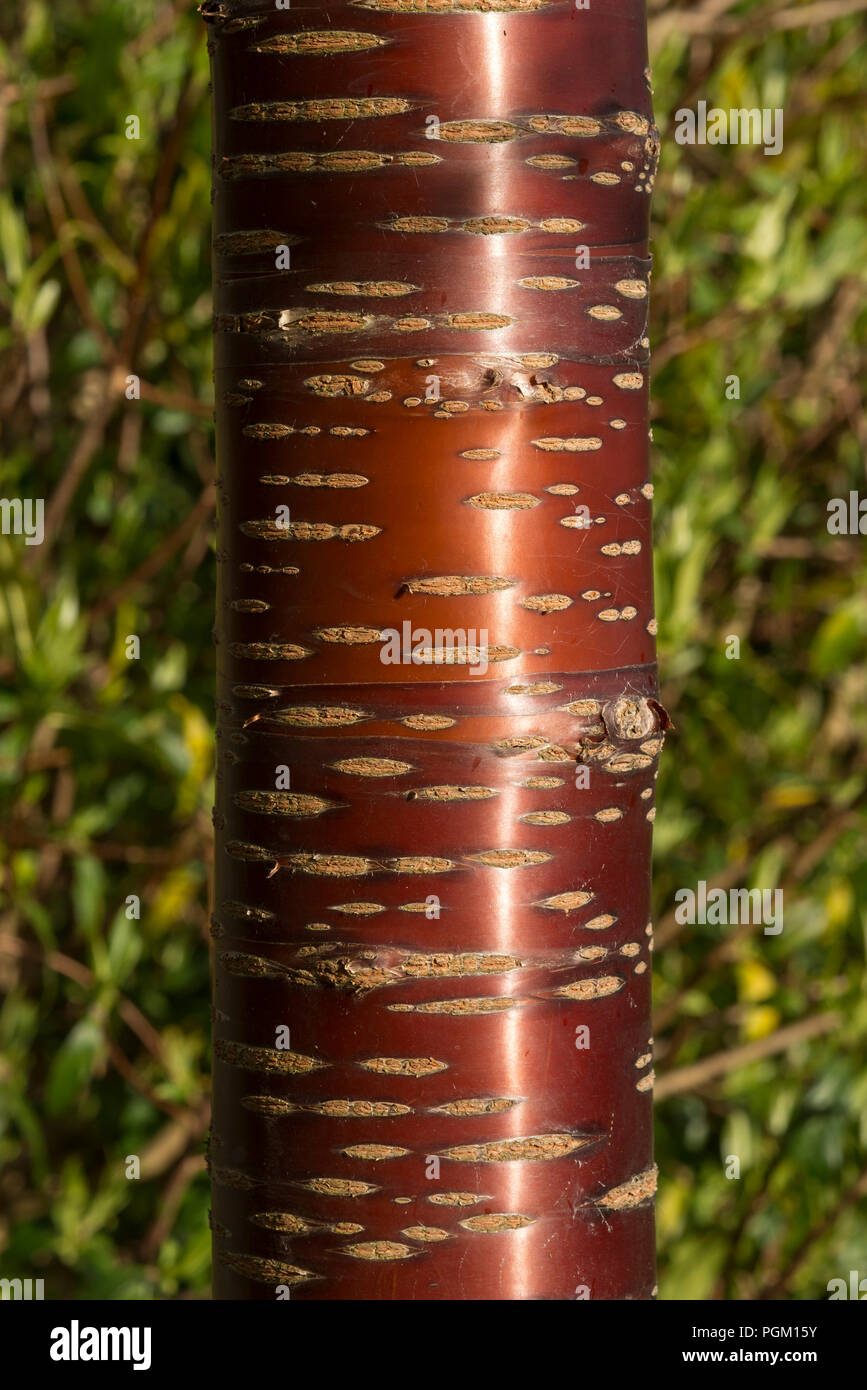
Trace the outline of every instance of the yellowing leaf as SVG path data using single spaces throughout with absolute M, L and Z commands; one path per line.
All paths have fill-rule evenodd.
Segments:
M 746 959 L 737 964 L 737 973 L 738 995 L 740 1000 L 751 1003 L 758 1003 L 771 997 L 777 991 L 777 981 L 769 969 L 763 964 L 753 959 Z
M 188 769 L 178 790 L 177 803 L 177 814 L 183 817 L 189 816 L 199 805 L 209 798 L 209 779 L 212 770 L 213 754 L 213 738 L 211 729 L 201 710 L 179 692 L 174 692 L 168 701 L 169 708 L 180 717 L 182 738 L 189 757 Z
M 818 799 L 815 788 L 805 784 L 788 783 L 772 788 L 765 801 L 769 806 L 777 808 L 786 808 L 813 805 Z
M 772 1006 L 764 1005 L 747 1010 L 742 1029 L 745 1039 L 749 1041 L 765 1037 L 774 1032 L 779 1026 L 781 1017 L 779 1011 Z
M 850 918 L 854 907 L 854 901 L 851 883 L 846 880 L 838 880 L 831 885 L 826 895 L 824 903 L 826 922 L 827 927 L 832 930 L 845 925 Z
M 157 891 L 148 910 L 148 927 L 158 934 L 170 926 L 175 926 L 182 917 L 189 902 L 197 897 L 199 889 L 199 881 L 195 874 L 187 867 L 180 867 L 173 870 L 164 878 Z

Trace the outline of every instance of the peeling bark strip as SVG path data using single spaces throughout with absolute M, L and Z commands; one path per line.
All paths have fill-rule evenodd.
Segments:
M 219 505 L 218 692 L 212 1170 L 215 1298 L 272 1301 L 284 1285 L 296 1301 L 414 1300 L 651 1299 L 654 1293 L 648 880 L 656 766 L 669 720 L 657 702 L 648 473 L 648 211 L 658 149 L 649 96 L 642 0 L 577 7 L 569 0 L 351 0 L 279 8 L 270 0 L 204 0 L 214 91 L 214 264 Z

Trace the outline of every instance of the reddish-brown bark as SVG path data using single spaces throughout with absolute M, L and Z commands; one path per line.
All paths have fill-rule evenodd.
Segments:
M 278 11 L 271 0 L 207 2 L 214 85 L 216 367 L 220 542 L 214 1113 L 211 1153 L 216 1297 L 271 1300 L 281 1286 L 295 1299 L 647 1299 L 653 1294 L 649 866 L 655 768 L 666 720 L 655 698 L 647 427 L 647 224 L 657 147 L 650 106 L 643 3 L 615 0 L 580 11 L 565 0 L 362 0 Z M 384 663 L 386 629 L 429 631 L 423 662 Z M 467 634 L 443 665 L 437 628 Z M 277 246 L 290 247 L 290 268 L 276 268 Z

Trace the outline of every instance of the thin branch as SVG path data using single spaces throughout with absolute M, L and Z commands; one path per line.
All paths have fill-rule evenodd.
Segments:
M 151 385 L 141 379 L 139 387 L 141 398 L 151 403 L 193 415 L 211 421 L 213 414 L 213 405 L 209 403 L 185 394 L 177 394 Z
M 94 455 L 103 443 L 107 426 L 117 402 L 110 384 L 99 407 L 89 420 L 82 431 L 72 455 L 62 476 L 52 495 L 45 512 L 45 537 L 43 543 L 32 554 L 38 554 L 41 567 L 60 535 L 65 518 L 79 485 L 87 470 Z
M 196 503 L 178 527 L 166 537 L 158 548 L 130 575 L 101 602 L 94 607 L 89 615 L 91 624 L 101 620 L 113 612 L 129 593 L 133 592 L 161 571 L 169 560 L 195 530 L 199 523 L 213 511 L 216 501 L 216 488 L 214 483 L 209 483 L 204 489 Z
M 768 18 L 767 22 L 771 28 L 779 30 L 789 30 L 822 23 L 829 23 L 867 10 L 867 0 L 819 0 L 819 3 L 786 9 Z
M 42 186 L 47 207 L 71 290 L 84 320 L 99 342 L 105 359 L 110 360 L 114 353 L 114 344 L 93 306 L 81 263 L 75 246 L 68 236 L 68 216 L 55 169 L 48 133 L 44 104 L 36 99 L 29 108 L 29 123 L 37 170 Z
M 768 1036 L 708 1057 L 664 1075 L 656 1082 L 655 1099 L 659 1101 L 684 1092 L 696 1090 L 707 1083 L 753 1062 L 777 1054 L 795 1045 L 829 1033 L 842 1024 L 841 1014 L 834 1012 L 809 1017 L 787 1026 Z
M 17 937 L 0 934 L 0 952 L 38 961 L 46 967 L 71 979 L 86 989 L 93 989 L 98 983 L 96 977 L 88 967 L 63 953 L 52 951 L 43 951 L 41 947 L 21 940 Z M 119 1015 L 147 1049 L 163 1066 L 167 1063 L 161 1036 L 134 1003 L 124 995 L 118 994 L 118 1011 Z
M 779 1299 L 787 1292 L 790 1281 L 801 1266 L 812 1249 L 823 1237 L 831 1232 L 845 1211 L 867 1196 L 867 1168 L 865 1168 L 853 1184 L 845 1191 L 829 1213 L 807 1233 L 788 1260 L 783 1270 L 776 1279 L 759 1290 L 756 1297 L 761 1300 L 770 1300 Z
M 170 1235 L 187 1190 L 191 1182 L 201 1173 L 206 1171 L 205 1157 L 200 1154 L 189 1154 L 179 1162 L 170 1176 L 163 1189 L 159 1204 L 158 1214 L 141 1243 L 141 1258 L 146 1262 L 155 1258 L 163 1243 Z

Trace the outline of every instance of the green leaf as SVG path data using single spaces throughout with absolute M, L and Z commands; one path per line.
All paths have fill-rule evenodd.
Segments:
M 821 625 L 813 641 L 810 656 L 811 666 L 816 676 L 825 677 L 848 669 L 859 655 L 863 661 L 867 628 L 867 609 L 862 598 L 857 596 L 830 614 Z
M 140 957 L 142 948 L 141 923 L 127 917 L 124 910 L 120 910 L 115 918 L 110 931 L 108 941 L 107 963 L 111 980 L 119 988 L 135 967 Z
M 69 1110 L 87 1087 L 104 1047 L 103 1027 L 91 1015 L 78 1022 L 67 1037 L 51 1064 L 46 1085 L 45 1104 L 47 1112 L 54 1117 Z
M 72 896 L 76 920 L 83 934 L 89 939 L 93 938 L 104 915 L 105 897 L 105 871 L 101 862 L 91 855 L 83 855 L 74 862 Z

